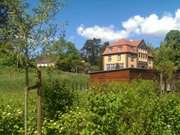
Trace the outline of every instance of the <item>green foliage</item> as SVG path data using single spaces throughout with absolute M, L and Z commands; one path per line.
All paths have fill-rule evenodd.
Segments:
M 83 65 L 82 61 L 80 57 L 79 51 L 76 49 L 74 44 L 70 42 L 67 43 L 66 51 L 64 55 L 59 56 L 57 66 L 58 64 L 59 69 L 61 69 L 65 71 L 69 71 L 78 72 L 78 69 L 82 67 Z
M 10 135 L 14 134 L 15 135 L 24 134 L 24 124 L 23 101 L 23 91 L 17 90 L 11 91 L 11 93 L 8 89 L 8 91 L 2 91 L 0 88 L 0 94 L 3 95 L 0 99 L 0 134 L 5 135 Z M 35 98 L 35 94 L 34 92 L 30 94 L 29 105 L 29 119 L 28 124 L 30 125 L 28 128 L 29 135 L 30 134 L 35 134 L 36 130 L 36 109 L 35 107 L 36 103 Z
M 93 113 L 85 111 L 84 109 L 76 108 L 76 109 L 67 113 L 60 115 L 59 114 L 58 120 L 55 121 L 51 120 L 52 121 L 45 120 L 44 125 L 44 126 L 43 130 L 44 134 L 51 135 L 51 134 L 56 135 L 75 135 L 84 134 L 82 133 L 86 131 L 86 128 L 91 128 L 89 127 L 96 126 L 91 121 L 91 117 L 93 117 Z M 95 131 L 91 130 L 91 134 Z
M 92 67 L 91 67 L 87 70 L 93 70 L 102 69 L 102 54 L 106 46 L 110 44 L 107 42 L 103 43 L 102 44 L 101 39 L 99 39 L 93 38 L 95 39 L 90 39 L 86 41 L 84 45 L 81 49 L 81 57 L 92 66 L 96 66 L 96 68 Z
M 151 81 L 139 81 L 141 80 L 130 83 L 129 85 L 125 84 L 117 84 L 119 83 L 97 85 L 91 88 L 91 91 L 80 94 L 80 103 L 78 107 L 64 114 L 60 114 L 58 119 L 55 121 L 50 121 L 45 124 L 44 131 L 50 133 L 51 135 L 54 130 L 53 134 L 64 134 L 71 135 L 69 134 L 82 135 L 94 135 L 98 134 L 103 135 L 109 135 L 113 134 L 118 135 L 135 135 L 139 134 L 144 135 L 179 135 L 180 129 L 179 125 L 180 121 L 180 101 L 178 95 L 174 94 L 168 94 L 163 96 L 159 96 L 157 91 L 158 89 L 157 84 Z M 81 102 L 83 102 L 83 106 Z
M 23 117 L 23 113 L 22 109 L 16 108 L 16 109 L 13 107 L 9 105 L 1 105 L 0 108 L 0 134 L 22 134 L 23 130 L 23 120 L 22 122 Z
M 72 91 L 71 91 L 64 85 L 66 84 L 57 80 L 50 80 L 45 84 L 44 89 L 44 109 L 48 118 L 52 119 L 56 118 L 59 113 L 63 113 L 67 111 L 72 106 L 73 102 L 74 95 L 73 95 Z
M 0 64 L 16 65 L 18 67 L 25 67 L 25 65 L 32 65 L 33 58 L 38 55 L 42 52 L 41 50 L 46 46 L 50 44 L 50 39 L 53 39 L 53 37 L 57 31 L 56 30 L 57 28 L 49 21 L 62 9 L 63 5 L 63 0 L 47 0 L 49 1 L 40 0 L 36 1 L 38 4 L 34 6 L 30 6 L 30 5 L 29 1 L 19 0 L 13 0 L 15 1 L 7 0 L 1 0 L 2 2 L 0 8 L 6 7 L 7 9 L 6 14 L 4 15 L 8 16 L 8 18 L 4 17 L 5 18 L 0 18 L 1 23 L 2 21 L 7 22 L 5 26 L 0 28 L 0 36 L 1 34 L 0 43 L 0 57 L 1 55 L 1 49 L 6 49 L 6 57 L 4 57 L 0 60 Z M 10 45 L 11 49 L 7 48 L 6 45 Z
M 173 56 L 172 60 L 177 68 L 180 69 L 180 31 L 176 30 L 170 30 L 172 31 L 168 32 L 165 38 L 166 46 L 171 48 L 173 51 L 174 52 L 170 55 Z
M 8 67 L 6 68 L 0 66 L 0 119 L 0 134 L 5 135 L 19 135 L 24 134 L 24 112 L 23 114 L 24 106 L 24 71 L 20 71 L 16 69 Z M 45 82 L 49 79 L 62 81 L 61 84 L 63 85 L 67 85 L 65 86 L 69 88 L 64 88 L 68 91 L 74 89 L 74 91 L 76 91 L 80 88 L 76 87 L 72 89 L 73 83 L 82 83 L 82 85 L 86 85 L 88 80 L 88 75 L 67 73 L 54 70 L 52 71 L 43 70 L 43 79 Z M 31 91 L 29 94 L 29 106 L 28 127 L 28 133 L 33 135 L 37 134 L 36 131 L 36 114 L 37 116 L 36 107 L 36 91 Z M 30 79 L 30 83 L 34 85 L 35 71 L 31 70 Z M 49 77 L 51 76 L 55 77 L 53 78 Z M 60 102 L 61 98 L 61 96 L 59 100 Z M 47 114 L 46 111 L 45 114 Z M 61 92 L 56 92 L 59 93 Z
M 163 87 L 162 85 L 164 84 L 164 90 L 167 90 L 167 80 L 168 82 L 171 86 L 174 79 L 175 73 L 175 72 L 177 68 L 174 61 L 173 62 L 174 54 L 173 56 L 174 52 L 174 51 L 171 47 L 167 46 L 168 45 L 164 42 L 163 42 L 160 47 L 161 48 L 156 49 L 154 53 L 155 58 L 154 59 L 154 65 L 155 69 L 159 71 L 160 73 L 160 77 L 161 87 Z M 163 93 L 163 88 L 161 88 L 161 93 Z
M 162 95 L 159 95 L 159 90 L 157 82 L 149 81 L 137 80 L 130 83 L 120 83 L 116 82 L 112 83 L 106 83 L 94 85 L 88 89 L 81 91 L 77 89 L 72 90 L 71 83 L 74 83 L 75 81 L 83 83 L 87 82 L 87 77 L 82 75 L 65 73 L 58 71 L 43 71 L 45 95 L 45 116 L 43 126 L 43 134 L 48 135 L 98 135 L 140 135 L 180 135 L 180 102 L 179 93 L 170 93 Z M 5 71 L 0 70 L 0 84 L 5 84 L 0 86 L 0 94 L 2 95 L 0 98 L 0 134 L 24 134 L 23 107 L 23 88 L 22 84 L 23 76 L 23 72 L 14 71 L 14 73 L 10 73 L 10 68 Z M 36 134 L 36 91 L 30 93 L 29 107 L 29 118 L 28 123 L 29 127 L 28 132 L 33 135 Z M 50 112 L 52 117 L 47 116 Z M 8 83 L 10 88 L 7 88 Z
M 171 31 L 167 33 L 165 39 L 166 45 L 172 49 L 173 49 L 173 53 L 170 55 L 173 56 L 173 61 L 179 70 L 180 66 L 180 31 L 176 30 L 171 30 Z
M 80 58 L 80 54 L 78 50 L 76 48 L 74 44 L 75 43 L 69 42 L 71 41 L 67 41 L 63 38 L 60 38 L 60 39 L 47 48 L 46 48 L 44 53 L 47 55 L 52 56 L 56 59 L 56 64 L 57 68 L 62 70 L 65 71 L 74 72 L 78 72 L 82 69 L 83 65 L 82 59 Z

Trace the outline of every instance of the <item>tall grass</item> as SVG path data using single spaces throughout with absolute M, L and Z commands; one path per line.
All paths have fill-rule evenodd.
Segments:
M 18 70 L 14 68 L 1 68 L 0 66 L 0 102 L 1 100 L 0 104 L 2 104 L 10 102 L 10 100 L 14 100 L 12 101 L 17 102 L 23 103 L 24 93 L 24 88 L 25 84 L 24 79 L 24 70 Z M 86 85 L 87 87 L 88 79 L 88 75 L 71 73 L 59 71 L 60 70 L 54 70 L 42 69 L 42 75 L 43 81 L 45 81 L 49 79 L 57 79 L 64 82 L 69 88 L 74 90 L 76 89 L 80 89 L 80 87 L 85 88 Z M 36 74 L 35 70 L 31 69 L 30 72 L 30 85 L 31 85 L 35 84 L 36 78 Z M 31 91 L 30 93 L 30 97 L 36 98 L 35 95 L 36 95 L 36 91 Z

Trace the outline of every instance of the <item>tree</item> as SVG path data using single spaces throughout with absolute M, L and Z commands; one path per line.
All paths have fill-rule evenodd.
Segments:
M 2 2 L 0 5 L 0 33 L 1 37 L 0 35 L 0 42 L 1 40 L 0 44 L 1 42 L 0 47 L 2 45 L 2 41 L 6 39 L 4 38 L 8 35 L 4 33 L 5 31 L 6 28 L 7 30 L 8 20 L 8 9 L 7 5 L 6 5 Z
M 82 58 L 83 58 L 87 61 L 92 65 L 97 65 L 97 63 L 98 59 L 101 54 L 100 53 L 100 46 L 101 40 L 99 39 L 95 39 L 95 38 L 91 40 L 87 40 L 84 45 L 82 49 L 81 50 L 81 54 Z
M 2 0 L 0 4 L 0 52 L 1 60 L 0 64 L 3 65 L 12 65 L 14 62 L 14 53 L 13 42 L 15 37 L 13 36 L 16 34 L 17 30 L 17 28 L 15 24 L 11 22 L 12 20 L 12 15 L 16 8 L 17 7 L 19 7 L 19 1 L 3 0 Z
M 85 61 L 90 63 L 92 67 L 93 66 L 98 66 L 100 70 L 102 67 L 102 57 L 101 57 L 104 50 L 107 45 L 109 45 L 108 41 L 107 43 L 106 41 L 103 45 L 101 42 L 101 39 L 99 39 L 93 38 L 95 39 L 91 39 L 87 40 L 81 50 L 81 56 Z
M 10 29 L 6 29 L 1 31 L 1 34 L 4 30 L 6 34 L 7 33 L 10 33 L 11 37 L 7 39 L 3 39 L 3 41 L 10 42 L 14 44 L 13 46 L 14 50 L 18 56 L 16 57 L 20 56 L 23 61 L 23 65 L 22 65 L 25 70 L 25 87 L 26 85 L 25 92 L 25 134 L 27 134 L 27 125 L 28 99 L 28 95 L 30 87 L 29 80 L 29 68 L 33 65 L 32 60 L 34 56 L 38 54 L 40 49 L 49 44 L 51 38 L 54 34 L 53 26 L 51 25 L 50 21 L 59 11 L 62 8 L 63 4 L 62 0 L 50 0 L 46 1 L 42 0 L 37 1 L 38 5 L 34 7 L 33 7 L 32 11 L 28 5 L 30 4 L 26 1 L 22 0 L 17 0 L 13 1 L 9 0 L 4 0 L 3 3 L 4 7 L 8 7 L 8 26 L 11 26 Z M 41 134 L 41 131 L 38 131 L 38 134 Z M 40 94 L 39 91 L 38 94 Z
M 175 69 L 176 71 L 175 65 L 171 59 L 172 59 L 173 50 L 169 47 L 165 46 L 167 45 L 163 43 L 162 42 L 160 48 L 156 49 L 154 53 L 155 57 L 154 61 L 155 67 L 160 73 L 160 83 L 162 90 L 161 88 L 161 93 L 165 93 L 163 92 L 167 90 L 167 83 L 170 84 L 173 80 Z M 164 90 L 163 88 L 164 85 Z
M 180 31 L 176 30 L 170 30 L 172 31 L 168 32 L 165 38 L 166 46 L 171 48 L 173 51 L 173 53 L 171 55 L 173 56 L 171 60 L 172 60 L 177 68 L 180 69 Z
M 162 86 L 162 80 L 164 80 L 164 90 L 167 90 L 167 84 L 171 84 L 175 89 L 174 75 L 177 70 L 180 69 L 180 31 L 176 30 L 171 30 L 171 31 L 167 33 L 164 40 L 161 44 L 160 48 L 156 49 L 155 52 L 155 64 L 156 68 L 160 71 L 161 84 Z
M 0 25 L 1 29 L 3 26 L 4 28 L 7 23 L 8 19 L 8 7 L 2 4 L 0 4 Z
M 81 59 L 79 51 L 76 49 L 75 44 L 69 41 L 66 41 L 62 36 L 60 39 L 55 42 L 45 50 L 44 54 L 50 56 L 48 57 L 53 57 L 55 58 L 57 63 L 56 64 L 58 69 L 60 69 L 64 71 L 75 72 L 79 72 L 83 65 L 82 59 Z

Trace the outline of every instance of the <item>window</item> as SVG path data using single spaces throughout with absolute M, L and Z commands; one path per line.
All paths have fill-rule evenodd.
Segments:
M 112 53 L 112 48 L 109 48 L 109 53 Z
M 124 63 L 120 63 L 119 65 L 120 69 L 123 68 L 124 68 Z
M 112 58 L 111 56 L 108 56 L 108 61 L 111 62 Z
M 117 56 L 117 60 L 120 61 L 121 59 L 121 55 L 119 53 Z
M 117 71 L 119 69 L 125 68 L 124 67 L 124 63 L 117 63 L 116 66 Z
M 118 47 L 118 52 L 120 52 L 122 48 L 123 47 Z
M 147 60 L 148 57 L 146 53 L 145 57 Z
M 116 70 L 117 69 L 117 65 L 115 64 L 108 64 L 106 66 L 108 71 L 109 70 Z
M 134 68 L 134 65 L 131 65 L 131 68 Z
M 110 71 L 110 64 L 108 64 L 106 66 L 108 71 L 109 69 Z
M 116 64 L 111 64 L 111 70 L 115 70 L 116 68 Z
M 135 61 L 134 60 L 133 56 L 131 56 L 131 62 Z

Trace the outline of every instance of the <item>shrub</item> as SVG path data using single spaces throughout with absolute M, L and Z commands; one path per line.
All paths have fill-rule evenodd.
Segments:
M 180 116 L 179 111 L 180 101 L 178 97 L 172 94 L 162 96 L 158 96 L 158 89 L 157 84 L 151 81 L 142 81 L 138 80 L 140 81 L 135 81 L 128 85 L 126 84 L 114 85 L 110 84 L 103 84 L 96 86 L 92 88 L 95 92 L 92 96 L 88 98 L 89 105 L 89 109 L 92 113 L 96 114 L 96 118 L 95 122 L 92 118 L 92 122 L 100 129 L 100 133 L 108 135 L 115 134 L 122 135 L 126 134 L 135 135 L 139 134 L 144 135 L 148 134 L 151 135 L 179 135 L 180 129 L 179 125 L 180 121 Z M 95 91 L 98 90 L 98 92 Z
M 23 132 L 23 123 L 22 118 L 23 120 L 23 114 L 22 110 L 18 108 L 19 109 L 16 109 L 9 105 L 5 105 L 7 106 L 1 106 L 0 109 L 0 134 L 4 135 L 7 134 L 5 135 L 12 134 L 22 134 Z
M 57 80 L 49 80 L 46 84 L 45 82 L 44 93 L 44 108 L 46 116 L 51 119 L 56 118 L 57 116 L 60 112 L 63 113 L 70 108 L 73 104 L 73 100 L 74 96 L 72 92 L 66 87 L 64 82 L 61 82 Z
M 93 129 L 96 130 L 95 126 L 97 125 L 93 124 L 91 120 L 94 114 L 86 110 L 78 108 L 77 108 L 73 110 L 68 112 L 61 115 L 59 115 L 58 119 L 53 121 L 54 120 L 47 120 L 44 122 L 44 126 L 43 130 L 44 134 L 49 135 L 79 135 L 84 133 L 87 128 L 91 133 L 93 135 L 93 134 L 95 135 Z

